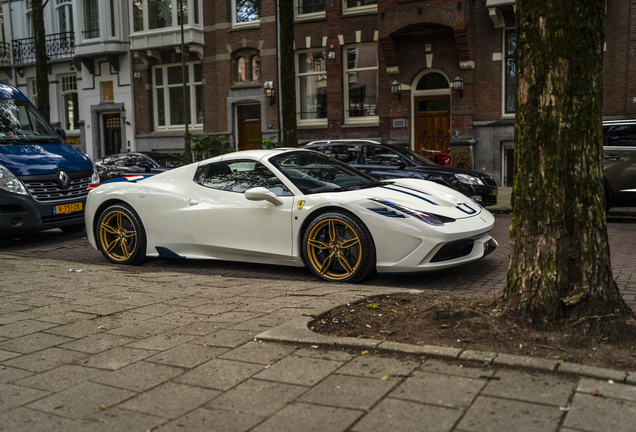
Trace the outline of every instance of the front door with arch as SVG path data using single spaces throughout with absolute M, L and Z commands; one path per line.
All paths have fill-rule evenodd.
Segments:
M 106 114 L 103 116 L 104 128 L 104 156 L 115 154 L 122 152 L 121 118 L 119 112 L 114 114 Z
M 260 105 L 239 105 L 237 109 L 238 137 L 238 150 L 258 149 L 262 147 L 262 145 L 260 141 L 262 137 L 261 130 L 261 109 Z
M 435 153 L 450 153 L 450 87 L 448 79 L 442 74 L 438 72 L 427 72 L 420 77 L 413 92 L 413 118 L 414 130 L 413 134 L 414 150 L 425 156 Z

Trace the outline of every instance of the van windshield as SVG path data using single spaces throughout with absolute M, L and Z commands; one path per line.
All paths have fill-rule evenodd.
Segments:
M 62 139 L 38 111 L 29 102 L 10 99 L 0 99 L 0 145 L 15 144 L 63 144 Z

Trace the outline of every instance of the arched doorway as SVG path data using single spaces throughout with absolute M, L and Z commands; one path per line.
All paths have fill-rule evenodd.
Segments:
M 413 103 L 413 119 L 414 131 L 413 136 L 414 150 L 422 155 L 427 156 L 433 153 L 449 153 L 450 149 L 450 86 L 448 78 L 441 71 L 428 70 L 423 72 L 413 81 L 417 83 L 412 91 Z

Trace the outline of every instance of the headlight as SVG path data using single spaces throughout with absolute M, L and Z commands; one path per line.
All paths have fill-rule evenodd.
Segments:
M 18 178 L 6 168 L 0 164 L 0 189 L 13 193 L 28 195 L 27 190 Z
M 386 200 L 378 198 L 369 198 L 370 201 L 376 202 L 390 208 L 398 211 L 404 214 L 411 216 L 424 222 L 431 225 L 438 226 L 442 226 L 446 223 L 456 221 L 454 219 L 417 210 Z
M 470 175 L 464 174 L 455 174 L 455 177 L 461 182 L 465 184 L 474 185 L 478 185 L 483 186 L 484 184 L 481 179 L 478 178 Z
M 93 173 L 91 177 L 90 184 L 98 184 L 100 183 L 100 179 L 97 171 L 94 167 Z

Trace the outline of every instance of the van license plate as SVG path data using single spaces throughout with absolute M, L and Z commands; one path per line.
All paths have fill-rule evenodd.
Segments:
M 55 206 L 53 209 L 53 214 L 60 214 L 74 212 L 83 210 L 83 203 L 81 202 L 77 202 L 79 203 L 74 203 L 62 205 Z

